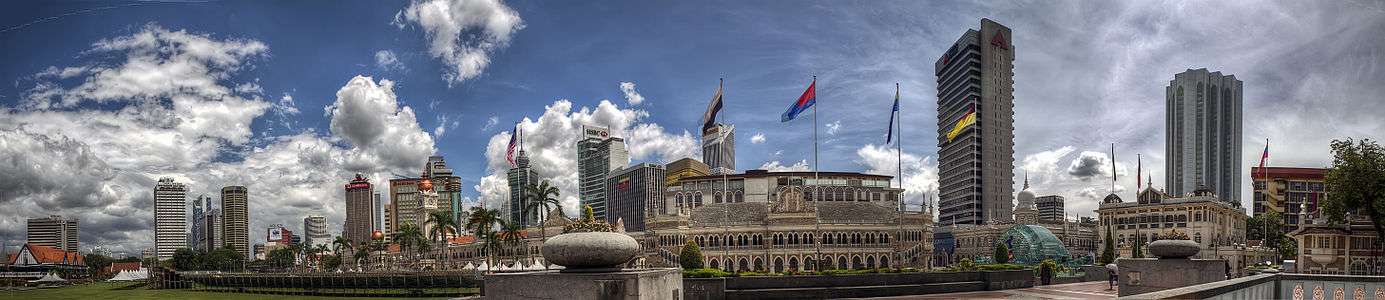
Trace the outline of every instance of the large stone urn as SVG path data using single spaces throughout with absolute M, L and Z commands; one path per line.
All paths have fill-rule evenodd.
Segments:
M 618 268 L 638 255 L 640 251 L 640 245 L 635 239 L 623 233 L 609 232 L 575 232 L 557 235 L 543 243 L 541 252 L 545 260 L 564 267 L 568 270 L 575 271 L 580 271 L 584 269 L 607 269 Z
M 1151 243 L 1147 246 L 1148 252 L 1153 255 L 1162 259 L 1186 259 L 1195 255 L 1200 251 L 1200 245 L 1194 241 L 1186 240 L 1159 240 Z

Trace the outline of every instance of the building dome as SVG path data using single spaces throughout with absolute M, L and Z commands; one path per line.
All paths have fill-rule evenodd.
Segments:
M 418 186 L 421 191 L 431 190 L 433 189 L 433 185 L 430 179 L 426 178 L 424 178 L 419 182 Z
M 1211 188 L 1206 185 L 1198 185 L 1196 189 L 1193 191 L 1193 195 L 1198 196 L 1211 196 L 1215 193 Z
M 1005 243 L 1012 253 L 1013 257 L 1012 262 L 1027 265 L 1037 264 L 1046 259 L 1051 259 L 1061 262 L 1070 258 L 1069 252 L 1060 240 L 1049 230 L 1043 226 L 1033 225 L 1015 225 L 1008 229 L 1000 235 L 998 242 Z
M 1027 177 L 1024 184 L 1024 189 L 1018 193 L 1016 197 L 1018 202 L 1017 205 L 1017 209 L 1036 209 L 1034 199 L 1036 198 L 1036 194 L 1029 190 L 1029 185 Z
M 378 240 L 383 239 L 383 233 L 379 230 L 375 230 L 372 234 L 372 238 Z
M 1104 198 L 1103 203 L 1119 203 L 1123 202 L 1121 198 L 1117 195 L 1115 193 L 1111 193 L 1113 194 L 1110 194 Z

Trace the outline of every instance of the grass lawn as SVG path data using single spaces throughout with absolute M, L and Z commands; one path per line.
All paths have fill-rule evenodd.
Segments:
M 67 299 L 82 300 L 115 300 L 138 299 L 173 299 L 177 300 L 204 299 L 218 300 L 223 299 L 414 299 L 446 299 L 444 298 L 374 298 L 352 297 L 348 298 L 332 297 L 290 296 L 237 293 L 203 292 L 184 290 L 153 290 L 142 287 L 127 289 L 135 283 L 95 283 L 58 288 L 29 290 L 25 291 L 0 291 L 0 299 L 18 299 L 35 300 L 42 299 L 63 300 Z

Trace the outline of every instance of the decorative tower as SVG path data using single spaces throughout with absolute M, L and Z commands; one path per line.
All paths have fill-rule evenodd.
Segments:
M 425 166 L 425 169 L 418 184 L 418 190 L 421 209 L 419 219 L 422 220 L 422 224 L 418 224 L 421 230 L 426 234 L 431 231 L 432 227 L 430 220 L 429 220 L 431 213 L 439 208 L 439 194 L 434 190 L 434 186 L 429 174 L 427 166 Z
M 1018 202 L 1014 212 L 1015 220 L 1017 224 L 1028 225 L 1038 224 L 1038 212 L 1035 206 L 1034 200 L 1036 196 L 1029 188 L 1029 183 L 1026 176 L 1022 191 L 1019 192 L 1016 197 Z

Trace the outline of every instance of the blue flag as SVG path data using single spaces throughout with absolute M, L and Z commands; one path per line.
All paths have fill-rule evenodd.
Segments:
M 897 87 L 896 96 L 894 102 L 891 113 L 890 112 L 889 126 L 887 130 L 887 139 L 885 144 L 889 144 L 892 139 L 892 133 L 894 126 L 895 115 L 899 112 L 899 92 Z

